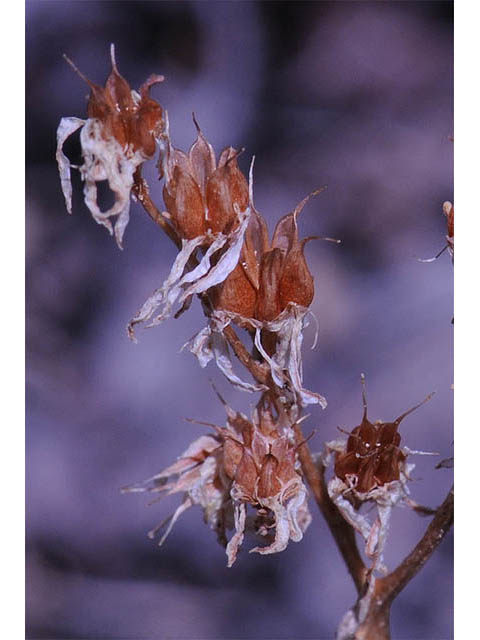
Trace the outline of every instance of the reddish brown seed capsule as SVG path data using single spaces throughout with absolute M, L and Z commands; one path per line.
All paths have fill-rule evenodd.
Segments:
M 347 484 L 352 483 L 358 493 L 364 493 L 398 479 L 405 462 L 406 456 L 399 447 L 401 439 L 398 428 L 402 420 L 413 411 L 430 399 L 433 394 L 429 395 L 423 402 L 410 409 L 392 422 L 384 423 L 379 421 L 372 423 L 368 420 L 365 391 L 363 392 L 364 412 L 361 424 L 354 428 L 349 436 L 345 452 L 337 454 L 335 462 L 335 475 Z

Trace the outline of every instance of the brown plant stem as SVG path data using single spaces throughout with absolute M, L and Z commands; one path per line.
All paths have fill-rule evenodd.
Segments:
M 364 590 L 368 571 L 359 553 L 353 528 L 346 521 L 329 497 L 326 485 L 323 465 L 320 469 L 314 461 L 299 424 L 294 427 L 296 441 L 299 446 L 298 453 L 304 474 L 313 493 L 318 506 L 328 525 L 353 580 L 358 593 L 362 594 Z
M 166 234 L 174 243 L 178 249 L 181 249 L 181 241 L 173 227 L 168 223 L 166 219 L 158 209 L 151 199 L 148 184 L 141 174 L 141 164 L 136 170 L 134 176 L 134 184 L 132 188 L 133 195 L 136 197 L 152 220 L 158 225 L 159 225 Z
M 393 572 L 382 578 L 376 578 L 373 593 L 365 619 L 361 623 L 355 633 L 355 640 L 390 640 L 389 622 L 391 606 L 395 598 L 420 570 L 431 556 L 450 529 L 453 523 L 454 509 L 454 494 L 452 486 L 443 503 L 436 511 L 435 515 L 421 539 L 412 551 Z
M 448 532 L 453 523 L 454 515 L 454 490 L 452 486 L 443 503 L 436 511 L 435 515 L 427 528 L 423 537 L 412 551 L 402 562 L 397 568 L 388 575 L 378 580 L 382 593 L 383 599 L 393 600 L 418 572 L 430 557 Z
M 240 339 L 232 326 L 230 325 L 224 328 L 223 333 L 229 344 L 240 361 L 247 369 L 257 382 L 264 385 L 268 384 L 270 378 L 268 369 L 261 363 L 255 360 L 251 355 Z

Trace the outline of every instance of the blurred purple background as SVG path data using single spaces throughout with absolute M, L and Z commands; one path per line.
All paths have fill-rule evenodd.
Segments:
M 154 330 L 139 330 L 137 346 L 127 340 L 125 324 L 166 275 L 176 251 L 135 203 L 121 253 L 103 227 L 97 227 L 83 204 L 78 174 L 74 176 L 73 216 L 66 215 L 55 162 L 55 130 L 61 116 L 85 116 L 87 88 L 61 57 L 65 51 L 91 80 L 103 84 L 109 70 L 109 42 L 115 42 L 119 69 L 135 88 L 152 72 L 165 74 L 166 82 L 151 92 L 169 112 L 173 144 L 186 150 L 195 138 L 192 110 L 217 151 L 228 145 L 247 148 L 240 161 L 244 171 L 255 154 L 255 202 L 271 226 L 316 186 L 328 185 L 328 189 L 308 204 L 300 220 L 301 234 L 341 237 L 342 246 L 310 242 L 306 253 L 316 280 L 314 311 L 320 324 L 317 349 L 310 351 L 314 328 L 306 329 L 305 385 L 327 396 L 327 410 L 313 409 L 304 430 L 316 429 L 312 450 L 338 435 L 337 425 L 351 430 L 361 418 L 360 372 L 366 372 L 370 419 L 391 420 L 435 389 L 435 398 L 403 422 L 401 442 L 413 449 L 438 451 L 442 459 L 452 455 L 452 267 L 447 254 L 432 264 L 420 264 L 415 258 L 433 256 L 444 244 L 443 200 L 453 199 L 452 2 L 43 2 L 27 2 L 27 344 L 28 348 L 27 413 L 27 638 L 331 639 L 342 615 L 355 599 L 354 589 L 323 520 L 312 503 L 313 521 L 302 542 L 275 556 L 248 555 L 249 540 L 232 570 L 197 507 L 184 515 L 161 550 L 145 534 L 176 507 L 177 497 L 148 506 L 145 496 L 119 494 L 120 487 L 147 478 L 171 463 L 204 428 L 184 422 L 185 416 L 221 424 L 225 416 L 208 383 L 212 377 L 233 408 L 248 411 L 255 397 L 232 390 L 211 365 L 203 372 L 190 354 L 178 350 L 205 322 L 196 302 L 189 313 Z M 436 639 L 452 638 L 452 534 L 398 599 L 392 610 L 393 638 Z M 452 471 L 434 469 L 437 458 L 417 457 L 411 492 L 416 500 L 434 506 L 441 502 L 451 483 Z M 417 542 L 428 522 L 406 509 L 396 509 L 386 557 L 392 569 Z M 158 203 L 162 193 L 151 162 L 146 172 Z M 78 159 L 78 147 L 72 142 L 66 150 Z

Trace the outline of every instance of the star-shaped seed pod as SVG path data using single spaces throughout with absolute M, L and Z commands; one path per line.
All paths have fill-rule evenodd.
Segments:
M 110 217 L 118 216 L 115 226 L 115 237 L 121 249 L 124 230 L 129 220 L 130 195 L 137 167 L 154 155 L 157 142 L 163 134 L 165 126 L 162 107 L 148 95 L 151 86 L 164 80 L 163 76 L 151 75 L 136 93 L 119 73 L 116 63 L 113 43 L 110 48 L 112 69 L 103 88 L 92 82 L 65 56 L 67 61 L 90 87 L 90 95 L 87 107 L 88 120 L 71 117 L 62 117 L 57 132 L 57 158 L 62 188 L 68 213 L 72 212 L 72 191 L 70 171 L 72 165 L 63 152 L 63 146 L 68 137 L 81 127 L 80 140 L 84 164 L 79 168 L 82 179 L 85 183 L 84 192 L 85 202 L 96 222 L 103 225 L 113 234 Z M 114 204 L 107 211 L 101 211 L 97 202 L 97 182 L 107 180 L 115 198 Z
M 407 483 L 415 465 L 407 462 L 408 455 L 413 454 L 433 455 L 428 452 L 412 451 L 406 447 L 400 448 L 401 437 L 398 428 L 403 419 L 428 401 L 434 394 L 430 394 L 420 403 L 403 413 L 392 422 L 377 421 L 373 423 L 368 419 L 364 379 L 362 374 L 363 389 L 362 394 L 364 412 L 361 423 L 350 432 L 347 440 L 337 440 L 326 444 L 327 454 L 323 464 L 328 464 L 331 454 L 335 453 L 334 474 L 328 485 L 329 495 L 344 517 L 365 538 L 367 555 L 375 560 L 372 568 L 383 570 L 382 557 L 392 508 L 398 503 L 403 502 L 423 515 L 433 513 L 429 508 L 422 507 L 409 498 Z M 377 508 L 377 517 L 372 524 L 360 511 L 361 504 L 374 501 Z

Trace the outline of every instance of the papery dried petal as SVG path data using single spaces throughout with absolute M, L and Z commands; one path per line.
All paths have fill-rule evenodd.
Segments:
M 235 561 L 240 547 L 243 541 L 244 537 L 246 514 L 246 508 L 244 503 L 237 503 L 235 506 L 234 516 L 235 514 L 235 533 L 228 544 L 226 550 L 228 561 L 227 568 L 231 568 Z
M 80 168 L 81 176 L 85 183 L 84 192 L 85 202 L 96 222 L 105 226 L 113 234 L 112 226 L 109 217 L 118 216 L 115 226 L 115 236 L 118 244 L 121 248 L 124 231 L 129 219 L 130 194 L 133 183 L 133 176 L 136 169 L 145 159 L 139 150 L 132 157 L 127 157 L 116 139 L 112 137 L 105 140 L 103 134 L 103 127 L 99 120 L 89 119 L 82 129 L 80 136 L 84 163 Z M 97 191 L 96 182 L 106 180 L 115 197 L 115 201 L 111 208 L 106 211 L 102 212 L 97 203 Z
M 68 158 L 63 152 L 63 146 L 68 138 L 77 130 L 84 125 L 86 121 L 75 117 L 65 117 L 61 119 L 57 132 L 57 145 L 56 158 L 58 165 L 62 190 L 65 200 L 67 210 L 70 215 L 72 212 L 72 195 L 71 174 L 70 170 L 71 166 Z
M 242 390 L 250 392 L 263 391 L 265 387 L 246 382 L 242 380 L 234 373 L 233 366 L 232 357 L 229 350 L 228 344 L 222 334 L 223 328 L 229 324 L 230 318 L 225 319 L 222 311 L 213 313 L 209 326 L 205 328 L 198 333 L 189 341 L 185 344 L 183 348 L 188 346 L 190 351 L 196 356 L 202 368 L 206 366 L 213 358 L 223 374 L 233 386 Z
M 164 303 L 169 312 L 174 301 L 182 293 L 181 284 L 182 275 L 187 263 L 196 250 L 203 242 L 203 235 L 191 240 L 184 240 L 182 244 L 182 249 L 176 258 L 172 267 L 169 275 L 161 287 L 155 290 L 128 324 L 128 334 L 131 339 L 135 341 L 134 332 L 134 326 L 151 318 L 158 307 Z
M 288 379 L 297 396 L 301 407 L 310 404 L 320 404 L 324 409 L 327 405 L 325 398 L 321 395 L 303 388 L 302 379 L 302 363 L 301 348 L 303 339 L 302 332 L 308 310 L 294 304 L 290 304 L 274 321 L 262 323 L 256 330 L 255 344 L 260 353 L 270 366 L 272 377 L 277 386 L 283 387 Z M 277 345 L 275 353 L 271 356 L 266 352 L 261 341 L 261 327 L 277 334 Z

